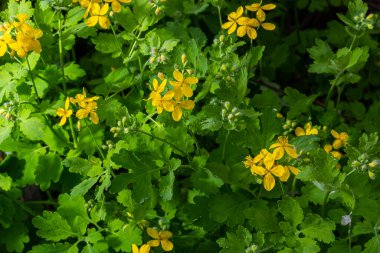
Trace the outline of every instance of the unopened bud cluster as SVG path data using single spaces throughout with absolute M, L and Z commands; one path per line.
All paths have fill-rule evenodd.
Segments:
M 166 0 L 149 0 L 149 3 L 152 9 L 155 9 L 155 15 L 159 15 L 163 9 L 162 3 L 166 2 Z
M 230 102 L 228 101 L 227 101 L 223 103 L 223 107 L 224 107 L 221 112 L 222 113 L 222 117 L 223 119 L 228 121 L 228 123 L 232 125 L 236 125 L 242 115 L 242 114 L 238 108 L 236 107 L 230 108 L 232 107 Z
M 167 56 L 165 51 L 161 51 L 157 48 L 156 47 L 152 47 L 150 50 L 150 55 L 151 55 L 149 59 L 149 63 L 151 64 L 158 63 L 165 63 L 167 60 Z
M 128 134 L 129 132 L 129 127 L 127 127 L 127 123 L 128 119 L 127 116 L 123 116 L 122 119 L 117 122 L 117 126 L 111 128 L 110 131 L 113 135 L 115 138 L 122 134 Z
M 354 160 L 351 164 L 352 167 L 362 172 L 368 172 L 368 174 L 371 179 L 375 179 L 376 175 L 375 171 L 379 169 L 380 161 L 380 160 L 376 159 L 372 160 L 373 159 L 369 159 L 368 155 L 365 153 L 359 156 L 357 160 Z
M 355 26 L 354 28 L 359 31 L 360 30 L 371 30 L 373 29 L 377 19 L 377 15 L 373 14 L 370 14 L 366 16 L 365 15 L 364 13 L 360 13 L 362 14 L 353 17 L 353 19 L 355 22 Z
M 287 119 L 284 125 L 282 126 L 284 131 L 283 135 L 288 135 L 293 132 L 294 132 L 295 127 L 297 126 L 297 122 L 296 121 Z
M 0 115 L 4 117 L 6 119 L 10 121 L 13 121 L 14 119 L 13 115 L 12 117 L 12 112 L 15 108 L 14 104 L 11 100 L 10 102 L 5 102 L 1 108 L 0 106 Z
M 115 144 L 110 140 L 107 140 L 105 145 L 104 143 L 102 146 L 102 147 L 104 150 L 108 150 L 106 149 L 110 150 L 115 148 Z

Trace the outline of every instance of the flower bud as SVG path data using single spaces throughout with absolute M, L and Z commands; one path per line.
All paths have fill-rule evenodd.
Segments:
M 161 62 L 165 62 L 167 59 L 166 55 L 165 54 L 161 54 L 160 56 L 160 60 Z
M 158 6 L 155 11 L 155 15 L 157 15 L 158 16 L 161 12 L 161 8 Z
M 236 107 L 235 106 L 232 110 L 232 113 L 234 113 L 238 112 L 238 108 Z
M 376 178 L 376 174 L 374 172 L 370 171 L 368 171 L 369 178 L 372 180 L 374 180 Z
M 164 80 L 164 78 L 165 78 L 163 73 L 162 72 L 158 72 L 158 74 L 157 75 L 160 80 Z
M 230 110 L 231 103 L 229 101 L 225 101 L 227 102 L 224 102 L 224 107 L 228 110 Z
M 127 118 L 128 117 L 124 116 L 122 118 L 122 123 L 125 124 L 127 120 Z
M 228 118 L 229 121 L 232 121 L 234 119 L 234 115 L 233 114 L 229 114 L 227 118 Z
M 361 164 L 359 161 L 355 160 L 351 163 L 352 167 L 356 168 L 360 166 Z
M 372 169 L 373 168 L 379 165 L 380 161 L 379 160 L 375 160 L 368 164 L 368 167 L 369 165 Z
M 152 64 L 155 62 L 156 58 L 157 57 L 150 57 L 149 59 L 149 63 Z
M 284 117 L 281 113 L 277 113 L 276 116 L 278 118 L 284 118 Z
M 367 24 L 367 28 L 370 30 L 372 30 L 374 28 L 372 24 Z
M 129 133 L 129 128 L 124 128 L 124 133 L 127 134 Z
M 181 59 L 183 65 L 185 65 L 187 61 L 187 57 L 186 54 L 182 54 Z
M 225 37 L 226 36 L 222 35 L 219 37 L 219 41 L 222 42 L 224 41 Z
M 373 19 L 375 15 L 371 13 L 372 14 L 370 14 L 365 18 L 368 20 L 369 20 Z
M 351 214 L 347 214 L 349 215 L 343 215 L 341 218 L 341 225 L 345 226 L 347 225 L 351 225 Z
M 226 64 L 222 64 L 221 67 L 221 71 L 226 71 L 227 69 L 227 65 Z
M 78 119 L 77 124 L 77 128 L 79 132 L 81 129 L 81 123 Z

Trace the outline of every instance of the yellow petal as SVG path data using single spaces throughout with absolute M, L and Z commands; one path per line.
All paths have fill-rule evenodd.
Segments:
M 256 155 L 253 159 L 254 164 L 255 163 L 258 163 L 260 161 L 264 158 L 264 155 L 260 153 L 261 154 Z
M 185 100 L 180 102 L 180 106 L 184 109 L 191 110 L 193 109 L 195 105 L 194 101 L 190 100 Z
M 303 130 L 301 127 L 297 127 L 295 130 L 295 135 L 298 136 L 304 136 L 305 134 L 304 128 Z
M 173 250 L 174 246 L 172 242 L 168 240 L 161 240 L 161 245 L 164 251 L 169 251 Z
M 194 77 L 189 77 L 185 78 L 185 83 L 190 84 L 197 84 L 199 80 L 198 78 Z
M 153 86 L 153 90 L 156 91 L 157 91 L 159 86 L 158 83 L 157 79 L 153 79 L 153 84 L 152 82 Z
M 162 99 L 165 100 L 170 100 L 174 97 L 172 96 L 175 96 L 175 92 L 173 91 L 168 91 L 164 96 Z
M 239 18 L 236 22 L 239 24 L 237 25 L 245 25 L 249 22 L 249 18 L 247 17 L 243 17 Z
M 265 4 L 267 5 L 263 5 L 261 8 L 261 9 L 266 10 L 272 10 L 276 8 L 276 5 L 274 4 Z
M 271 169 L 274 164 L 275 160 L 275 156 L 269 153 L 264 157 L 263 162 L 264 164 L 266 169 L 269 170 Z
M 137 245 L 136 244 L 132 244 L 132 253 L 139 253 L 139 250 Z
M 107 17 L 103 16 L 99 16 L 99 25 L 104 29 L 109 29 L 110 25 L 111 25 L 110 21 Z
M 272 177 L 271 173 L 267 173 L 264 178 L 263 184 L 264 182 L 264 187 L 267 191 L 271 191 L 274 188 L 275 184 L 275 180 L 273 176 Z
M 233 22 L 229 21 L 227 22 L 223 24 L 222 23 L 222 27 L 221 25 L 222 29 L 227 29 L 231 27 L 235 22 L 231 21 Z
M 181 88 L 183 95 L 188 98 L 193 96 L 193 90 L 189 87 L 190 86 L 184 83 L 182 87 Z
M 158 88 L 157 91 L 159 93 L 163 92 L 165 88 L 167 83 L 167 79 L 164 79 Z
M 160 241 L 158 240 L 149 240 L 147 244 L 151 247 L 156 247 L 160 245 Z
M 300 170 L 293 166 L 287 166 L 291 172 L 295 175 L 299 175 L 298 174 Z
M 285 170 L 283 166 L 282 165 L 278 165 L 274 167 L 269 171 L 275 175 L 275 176 L 280 177 L 285 173 Z
M 287 154 L 293 158 L 297 158 L 298 156 L 296 150 L 292 147 L 285 147 L 285 150 Z
M 183 96 L 182 90 L 180 86 L 174 86 L 172 90 L 174 93 L 174 97 L 176 101 L 179 101 Z
M 102 16 L 106 15 L 109 9 L 109 4 L 107 3 L 108 4 L 103 4 L 100 10 L 99 15 Z
M 119 2 L 126 3 L 130 3 L 132 1 L 130 0 L 118 0 Z
M 153 238 L 155 239 L 159 239 L 159 234 L 157 230 L 149 227 L 148 226 L 147 231 L 148 235 Z
M 90 4 L 89 6 L 91 6 L 91 14 L 94 16 L 95 16 L 99 15 L 100 11 L 100 5 L 98 3 L 94 3 L 93 5 L 92 3 L 92 7 Z
M 271 149 L 276 148 L 281 146 L 281 144 L 279 143 L 276 143 L 272 144 L 269 148 Z
M 161 239 L 163 240 L 168 239 L 172 237 L 172 233 L 169 231 L 163 230 L 165 231 L 161 231 L 159 234 Z
M 240 26 L 237 30 L 237 36 L 241 37 L 245 36 L 247 31 L 246 26 Z
M 255 29 L 250 27 L 247 28 L 247 33 L 248 37 L 252 40 L 255 40 L 257 37 L 257 33 Z
M 334 149 L 338 149 L 343 146 L 341 145 L 343 144 L 341 140 L 340 139 L 336 139 L 333 143 L 332 145 Z
M 248 6 L 245 6 L 246 9 L 250 11 L 255 12 L 260 8 L 260 4 L 259 3 L 255 3 Z
M 264 11 L 260 8 L 257 12 L 256 15 L 257 19 L 262 22 L 266 19 L 266 15 Z
M 242 16 L 244 12 L 244 9 L 241 5 L 236 11 L 236 19 L 241 17 Z
M 250 170 L 251 170 L 251 173 L 254 174 L 262 176 L 266 174 L 267 174 L 267 170 L 260 166 L 253 165 Z
M 314 129 L 311 129 L 309 134 L 312 135 L 318 135 L 318 130 L 316 128 L 312 128 Z
M 149 253 L 150 249 L 150 246 L 146 244 L 142 245 L 140 249 L 140 253 Z
M 6 52 L 7 50 L 7 44 L 5 42 L 1 41 L 0 42 L 0 58 L 2 55 L 3 57 Z
M 279 160 L 284 156 L 285 152 L 284 148 L 283 147 L 279 147 L 277 148 L 273 151 L 273 155 L 274 155 L 276 160 Z
M 76 116 L 78 119 L 82 119 L 87 117 L 89 113 L 89 111 L 84 109 L 81 109 L 76 112 Z
M 173 112 L 174 108 L 174 106 L 175 102 L 170 100 L 171 101 L 168 101 L 164 100 L 163 102 L 162 100 L 162 105 L 163 109 L 164 109 L 169 112 Z
M 178 121 L 181 119 L 182 115 L 182 110 L 180 106 L 178 105 L 176 105 L 172 113 L 172 116 L 173 120 Z
M 287 167 L 286 165 L 284 168 L 284 173 L 279 178 L 282 182 L 286 182 L 289 178 L 290 176 L 290 172 L 288 168 Z
M 64 116 L 63 116 L 60 121 L 59 126 L 62 126 L 66 123 L 66 119 L 68 119 Z
M 121 6 L 119 2 L 118 1 L 114 1 L 112 4 L 112 9 L 115 13 L 119 13 L 120 12 L 122 7 Z
M 343 155 L 339 152 L 337 151 L 332 151 L 331 154 L 334 158 L 339 160 L 340 159 L 341 159 Z
M 237 25 L 235 21 L 229 29 L 227 33 L 230 34 L 232 34 L 234 31 L 235 33 L 235 31 L 237 27 Z
M 331 133 L 333 137 L 339 139 L 340 138 L 340 134 L 336 131 L 335 130 L 331 130 Z
M 89 18 L 86 20 L 86 25 L 89 27 L 91 27 L 95 26 L 98 22 L 99 18 L 98 16 L 93 16 Z
M 276 26 L 272 23 L 262 23 L 261 26 L 266 30 L 271 30 L 269 31 L 275 30 Z
M 93 124 L 98 124 L 99 122 L 99 118 L 97 114 L 98 113 L 92 112 L 90 112 L 90 118 Z
M 252 27 L 258 27 L 260 26 L 260 22 L 256 19 L 255 18 L 251 18 L 251 20 L 250 18 L 247 24 Z
M 180 71 L 176 70 L 173 72 L 173 76 L 175 79 L 176 80 L 179 82 L 182 82 L 184 80 L 183 77 L 182 73 Z
M 328 144 L 327 143 L 324 147 L 325 152 L 329 153 L 332 149 L 332 145 Z

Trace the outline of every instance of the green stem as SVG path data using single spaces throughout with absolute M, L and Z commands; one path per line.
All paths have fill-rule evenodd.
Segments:
M 351 51 L 355 41 L 356 41 L 357 36 L 355 34 L 353 38 L 353 39 L 349 48 L 350 52 Z
M 321 216 L 324 217 L 325 217 L 326 213 L 326 207 L 329 197 L 330 192 L 328 190 L 325 194 L 323 202 L 321 209 Z
M 325 106 L 327 106 L 327 104 L 329 101 L 331 97 L 333 89 L 334 89 L 335 85 L 335 80 L 334 83 L 331 85 L 327 95 L 327 97 L 325 101 Z
M 75 150 L 78 146 L 78 144 L 76 136 L 73 125 L 72 120 L 71 116 L 70 118 L 69 116 L 69 121 L 71 133 L 74 145 Z
M 59 42 L 58 40 L 59 47 L 59 51 L 60 65 L 62 77 L 63 83 L 63 85 L 65 97 L 67 96 L 67 89 L 65 77 L 64 66 L 63 51 L 62 34 L 62 30 L 61 17 L 62 13 L 60 12 L 58 21 L 59 33 Z
M 115 40 L 120 51 L 122 57 L 124 58 L 124 54 L 122 50 L 122 48 L 120 44 L 118 38 L 117 40 L 117 36 L 114 28 L 111 22 L 111 29 L 113 33 Z
M 220 26 L 222 26 L 223 22 L 222 24 L 221 10 L 221 9 L 220 5 L 217 6 L 219 19 Z
M 159 137 L 153 135 L 147 132 L 140 130 L 136 130 L 137 129 L 133 130 L 130 130 L 130 132 L 136 132 L 144 134 L 160 141 L 169 145 L 181 153 L 190 160 L 190 158 L 188 154 L 184 151 L 175 145 Z
M 196 147 L 198 157 L 199 156 L 201 155 L 200 148 L 198 141 L 194 133 L 189 129 L 189 132 L 190 134 L 194 140 Z
M 28 58 L 29 57 L 26 57 L 26 61 L 28 66 L 31 77 L 34 90 L 35 93 L 39 104 L 41 104 L 41 100 L 38 94 L 34 78 L 33 72 L 30 65 Z
M 230 134 L 230 131 L 228 130 L 226 135 L 225 138 L 222 150 L 222 161 L 224 165 L 225 163 L 225 154 L 227 142 Z
M 84 121 L 88 130 L 89 130 L 91 136 L 101 156 L 104 162 L 106 159 L 101 148 L 98 144 L 92 132 L 92 131 L 87 122 L 85 118 Z
M 353 252 L 352 251 L 352 245 L 351 230 L 351 221 L 349 224 L 348 233 L 348 237 L 349 249 L 349 253 Z
M 128 58 L 130 58 L 133 53 L 134 49 L 136 45 L 137 41 L 141 35 L 142 31 L 140 29 L 139 32 L 135 38 L 134 39 L 133 43 L 132 43 L 128 54 Z
M 26 201 L 23 203 L 28 204 L 34 204 L 49 205 L 58 205 L 58 203 L 53 201 Z
M 296 185 L 296 176 L 294 176 L 292 184 L 292 196 L 296 196 L 295 195 L 296 189 L 295 191 Z

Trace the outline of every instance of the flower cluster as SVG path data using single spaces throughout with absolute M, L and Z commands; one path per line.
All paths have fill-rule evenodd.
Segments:
M 333 130 L 331 130 L 331 134 L 335 139 L 331 146 L 331 144 L 327 144 L 324 146 L 324 150 L 328 153 L 330 153 L 334 158 L 338 159 L 338 160 L 342 158 L 343 154 L 339 151 L 337 150 L 339 149 L 343 146 L 346 146 L 348 142 L 349 137 L 347 133 L 343 132 L 339 133 L 337 131 Z
M 295 149 L 293 145 L 288 143 L 288 138 L 284 136 L 279 136 L 277 142 L 271 145 L 269 149 L 274 149 L 272 153 L 266 149 L 262 149 L 259 154 L 252 158 L 251 156 L 247 156 L 244 162 L 245 167 L 250 169 L 253 175 L 263 176 L 263 181 L 264 187 L 267 191 L 271 191 L 275 185 L 275 178 L 274 176 L 278 177 L 281 181 L 285 182 L 289 179 L 291 171 L 295 175 L 299 174 L 299 170 L 293 166 L 289 165 L 283 165 L 277 162 L 284 157 L 285 153 L 291 158 L 297 158 L 297 154 Z
M 235 12 L 231 12 L 227 17 L 228 21 L 222 25 L 222 29 L 228 29 L 228 34 L 231 34 L 237 31 L 237 36 L 242 37 L 246 35 L 252 40 L 257 39 L 257 30 L 261 27 L 266 30 L 275 30 L 275 24 L 265 22 L 266 18 L 265 11 L 272 10 L 276 8 L 276 4 L 268 4 L 262 5 L 262 1 L 259 3 L 254 3 L 244 7 L 247 11 L 256 13 L 256 18 L 252 18 L 244 16 L 244 9 L 241 5 Z
M 297 127 L 295 130 L 295 135 L 298 136 L 303 136 L 314 135 L 318 135 L 318 129 L 314 127 L 312 127 L 312 124 L 310 122 L 306 123 L 306 124 L 304 129 L 300 127 Z
M 156 79 L 153 80 L 153 90 L 150 94 L 148 100 L 152 99 L 152 105 L 155 107 L 158 114 L 161 114 L 164 110 L 172 113 L 173 120 L 178 121 L 182 118 L 183 113 L 183 109 L 187 110 L 191 110 L 194 108 L 195 104 L 193 100 L 189 100 L 193 95 L 193 90 L 191 86 L 198 83 L 198 78 L 189 76 L 185 78 L 183 74 L 178 69 L 173 72 L 174 81 L 170 81 L 170 85 L 173 87 L 169 91 L 168 89 L 164 95 L 166 88 L 167 81 L 162 74 L 157 75 L 162 82 L 159 85 L 159 81 Z
M 82 94 L 77 94 L 74 98 L 70 97 L 66 97 L 65 104 L 64 108 L 58 108 L 56 111 L 57 115 L 62 118 L 59 124 L 61 126 L 62 126 L 66 123 L 67 119 L 73 114 L 73 110 L 71 109 L 70 108 L 70 102 L 78 108 L 79 108 L 76 112 L 76 117 L 80 120 L 89 117 L 93 124 L 98 124 L 99 122 L 99 118 L 96 112 L 97 108 L 98 108 L 96 100 L 100 99 L 99 98 L 98 96 L 95 96 L 87 98 L 86 92 L 84 88 Z
M 151 247 L 157 247 L 161 244 L 162 249 L 165 251 L 169 251 L 173 250 L 174 246 L 172 242 L 168 240 L 173 236 L 171 232 L 166 230 L 160 231 L 160 232 L 153 228 L 148 227 L 147 230 L 148 235 L 154 239 L 150 240 L 147 244 L 143 244 L 139 249 L 137 245 L 136 244 L 132 244 L 132 253 L 149 253 Z
M 30 24 L 32 22 L 28 19 L 31 18 L 26 14 L 18 14 L 16 17 L 16 21 L 10 23 L 6 22 L 0 26 L 0 57 L 5 55 L 9 47 L 10 51 L 10 55 L 13 57 L 16 53 L 18 57 L 25 58 L 29 52 L 33 51 L 37 53 L 41 53 L 41 45 L 38 39 L 42 37 L 43 33 L 42 30 L 33 28 Z
M 109 29 L 111 23 L 108 17 L 108 13 L 110 16 L 113 13 L 109 12 L 109 4 L 111 4 L 112 12 L 118 13 L 123 9 L 121 3 L 129 3 L 132 1 L 130 0 L 77 0 L 73 0 L 73 3 L 79 3 L 82 8 L 86 9 L 84 16 L 86 20 L 86 25 L 90 27 L 96 26 L 98 23 L 101 28 L 105 29 Z

